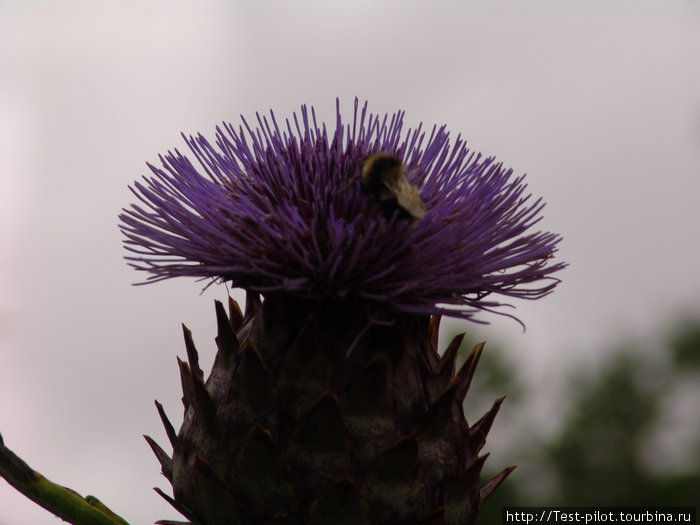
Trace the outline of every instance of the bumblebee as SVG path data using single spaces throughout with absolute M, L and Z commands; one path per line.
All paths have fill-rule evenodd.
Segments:
M 386 215 L 390 215 L 397 209 L 415 219 L 421 219 L 426 215 L 425 205 L 416 187 L 408 181 L 406 169 L 399 158 L 392 154 L 380 152 L 366 158 L 361 169 L 360 180 L 362 190 L 371 199 L 379 203 Z

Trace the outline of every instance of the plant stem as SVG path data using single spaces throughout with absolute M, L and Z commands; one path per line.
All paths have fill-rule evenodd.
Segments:
M 27 465 L 24 461 L 5 446 L 0 434 L 0 475 L 11 485 L 25 496 L 52 513 L 66 521 L 75 525 L 129 525 L 126 521 L 114 513 L 92 495 L 84 498 L 71 489 L 56 484 L 47 479 Z

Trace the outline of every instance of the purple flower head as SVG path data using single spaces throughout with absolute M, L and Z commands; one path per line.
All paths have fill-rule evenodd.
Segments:
M 131 189 L 140 201 L 119 215 L 131 266 L 149 273 L 147 282 L 179 276 L 211 278 L 262 294 L 280 292 L 308 299 L 350 301 L 362 306 L 369 315 L 384 320 L 397 313 L 445 315 L 470 319 L 479 311 L 505 306 L 491 294 L 534 299 L 550 293 L 559 281 L 550 275 L 566 266 L 552 261 L 560 235 L 532 230 L 545 203 L 527 194 L 523 176 L 516 178 L 493 159 L 470 152 L 459 135 L 452 145 L 445 127 L 433 127 L 428 137 L 421 127 L 403 132 L 403 112 L 383 116 L 373 115 L 355 101 L 352 123 L 343 124 L 338 103 L 335 128 L 331 133 L 317 124 L 314 110 L 304 107 L 281 127 L 271 111 L 269 118 L 257 115 L 257 129 L 245 122 L 237 129 L 227 123 L 217 129 L 215 146 L 200 135 L 183 138 L 200 165 L 195 165 L 177 150 L 160 157 L 161 167 L 149 165 L 153 175 L 135 183 Z M 388 207 L 368 193 L 360 175 L 369 156 L 381 152 L 399 159 L 404 168 L 406 185 L 424 201 L 424 216 L 413 217 L 396 204 Z

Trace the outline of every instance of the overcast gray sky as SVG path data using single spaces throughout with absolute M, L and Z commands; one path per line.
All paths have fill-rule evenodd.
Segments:
M 141 434 L 147 433 L 167 445 L 152 400 L 158 397 L 176 424 L 182 419 L 176 355 L 184 355 L 180 326 L 184 321 L 193 331 L 205 365 L 214 357 L 214 298 L 225 299 L 226 289 L 213 287 L 200 296 L 201 284 L 189 279 L 132 288 L 142 276 L 125 266 L 116 217 L 133 199 L 126 186 L 146 172 L 145 162 L 172 147 L 184 148 L 179 132 L 213 134 L 216 124 L 270 109 L 286 118 L 303 103 L 314 105 L 322 117 L 332 120 L 336 96 L 349 116 L 354 96 L 368 100 L 372 112 L 406 111 L 407 124 L 442 124 L 467 138 L 471 146 L 528 175 L 530 191 L 548 201 L 541 227 L 564 235 L 559 256 L 570 263 L 559 289 L 543 301 L 517 303 L 517 315 L 528 325 L 526 334 L 512 321 L 491 316 L 492 324 L 482 330 L 542 385 L 558 384 L 566 366 L 595 362 L 608 342 L 627 335 L 654 341 L 661 327 L 678 315 L 700 313 L 700 205 L 700 10 L 698 2 L 563 2 L 498 3 L 491 7 L 474 3 L 360 3 L 237 4 L 136 2 L 84 4 L 0 3 L 0 429 L 8 446 L 51 479 L 82 492 L 95 494 L 134 525 L 177 516 L 150 488 L 168 486 Z M 39 525 L 59 522 L 0 481 L 0 525 Z M 507 465 L 508 458 L 489 459 Z

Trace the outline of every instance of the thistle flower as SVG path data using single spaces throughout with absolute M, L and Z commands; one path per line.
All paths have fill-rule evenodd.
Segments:
M 302 107 L 300 120 L 296 115 L 281 129 L 271 111 L 270 118 L 257 116 L 259 128 L 253 130 L 245 120 L 238 130 L 227 123 L 217 129 L 215 148 L 202 135 L 184 138 L 200 165 L 199 169 L 177 150 L 160 157 L 162 167 L 149 166 L 154 175 L 134 184 L 133 191 L 144 205 L 135 205 L 120 216 L 127 249 L 135 255 L 127 257 L 135 268 L 149 273 L 148 281 L 180 276 L 213 278 L 256 293 L 280 292 L 309 299 L 356 302 L 369 314 L 386 321 L 392 314 L 441 315 L 472 319 L 479 310 L 492 310 L 504 305 L 492 295 L 536 299 L 551 292 L 559 280 L 549 277 L 564 266 L 550 263 L 560 236 L 532 230 L 545 203 L 525 193 L 524 176 L 515 178 L 495 160 L 470 152 L 459 136 L 452 145 L 445 127 L 434 127 L 427 139 L 422 127 L 402 133 L 404 112 L 382 116 L 368 114 L 366 103 L 359 112 L 357 99 L 352 124 L 343 124 L 339 110 L 333 135 L 317 124 L 314 110 Z M 409 181 L 419 189 L 428 214 L 409 225 L 400 212 L 385 218 L 378 205 L 363 192 L 358 177 L 366 158 L 376 152 L 392 153 L 403 161 Z
M 477 345 L 458 371 L 455 366 L 461 335 L 440 355 L 437 350 L 438 322 L 442 315 L 474 320 L 480 311 L 503 312 L 503 297 L 538 298 L 550 293 L 559 281 L 551 276 L 565 265 L 552 262 L 560 236 L 533 230 L 544 203 L 526 194 L 524 180 L 493 160 L 470 152 L 460 136 L 451 144 L 445 127 L 403 131 L 403 114 L 374 116 L 356 102 L 352 123 L 343 123 L 339 111 L 331 134 L 305 106 L 281 127 L 274 116 L 256 118 L 259 127 L 222 125 L 212 146 L 202 135 L 184 138 L 199 166 L 176 150 L 160 158 L 162 167 L 150 166 L 152 174 L 131 188 L 141 202 L 120 215 L 130 265 L 149 274 L 147 283 L 181 275 L 226 282 L 249 292 L 244 313 L 230 300 L 228 312 L 217 302 L 217 355 L 209 378 L 205 380 L 189 329 L 184 329 L 188 363 L 180 362 L 186 416 L 178 434 L 158 405 L 173 451 L 172 457 L 147 437 L 174 491 L 173 497 L 158 491 L 194 524 L 314 523 L 472 524 L 480 505 L 513 468 L 507 469 L 481 489 L 479 474 L 486 456 L 478 456 L 502 399 L 471 426 L 464 417 L 462 403 L 484 345 Z

